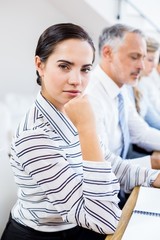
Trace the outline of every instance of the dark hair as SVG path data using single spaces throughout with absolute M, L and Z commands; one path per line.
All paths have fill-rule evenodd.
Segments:
M 41 35 L 38 41 L 35 53 L 35 56 L 39 56 L 42 62 L 45 62 L 48 58 L 53 52 L 58 44 L 63 41 L 69 39 L 80 39 L 88 42 L 92 48 L 93 50 L 93 61 L 94 63 L 95 55 L 95 48 L 92 40 L 86 31 L 81 27 L 77 25 L 70 23 L 59 23 L 61 24 L 56 24 L 51 26 L 44 31 Z M 39 75 L 38 71 L 36 71 L 38 77 L 37 78 L 37 82 L 40 86 L 41 84 L 41 78 Z
M 145 37 L 145 36 L 141 30 L 136 28 L 134 28 L 130 26 L 122 24 L 115 24 L 111 26 L 104 29 L 99 37 L 99 54 L 101 54 L 101 51 L 104 45 L 107 44 L 114 48 L 118 47 L 121 42 L 124 38 L 125 34 L 130 32 L 133 33 L 139 34 L 140 36 Z

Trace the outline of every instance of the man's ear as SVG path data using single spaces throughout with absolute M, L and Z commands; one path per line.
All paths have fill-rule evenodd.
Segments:
M 110 46 L 106 45 L 102 48 L 102 55 L 106 60 L 111 61 L 112 57 L 112 48 Z
M 44 65 L 39 56 L 35 56 L 35 63 L 36 69 L 38 72 L 40 77 L 44 76 L 43 75 L 43 69 Z

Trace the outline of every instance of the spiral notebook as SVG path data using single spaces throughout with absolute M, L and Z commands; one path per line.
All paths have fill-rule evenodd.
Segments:
M 156 240 L 160 240 L 160 189 L 155 188 L 141 187 L 140 188 L 136 204 L 129 222 L 124 234 L 122 238 L 122 240 L 141 240 L 143 239 L 148 240 L 152 239 Z

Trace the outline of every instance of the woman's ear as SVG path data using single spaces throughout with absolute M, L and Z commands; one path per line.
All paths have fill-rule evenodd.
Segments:
M 36 69 L 38 72 L 40 77 L 44 76 L 43 75 L 43 71 L 44 65 L 39 56 L 35 56 L 35 63 Z

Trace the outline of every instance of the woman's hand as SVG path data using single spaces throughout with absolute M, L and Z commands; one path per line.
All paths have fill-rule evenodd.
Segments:
M 79 131 L 83 130 L 87 130 L 91 129 L 96 128 L 96 123 L 94 113 L 88 98 L 87 95 L 82 95 L 82 96 L 74 98 L 67 103 L 65 104 L 64 108 L 65 112 L 77 129 Z
M 104 158 L 103 154 L 96 129 L 96 122 L 93 110 L 86 94 L 82 96 L 78 97 L 71 100 L 66 104 L 65 105 L 64 109 L 66 113 L 77 129 L 78 130 L 81 149 L 83 160 L 93 161 L 100 162 L 105 161 Z

